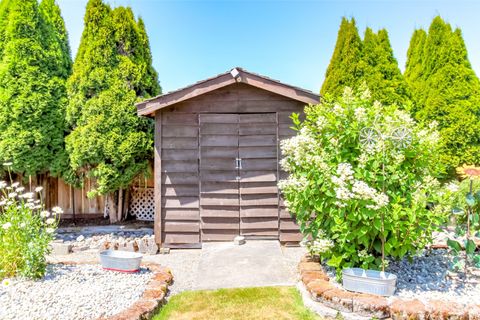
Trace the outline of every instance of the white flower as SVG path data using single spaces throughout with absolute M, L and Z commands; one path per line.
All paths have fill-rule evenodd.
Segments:
M 40 186 L 38 188 L 37 186 L 34 190 L 36 193 L 37 191 L 37 193 L 42 191 L 43 189 L 44 188 Z
M 40 216 L 43 218 L 49 217 L 50 216 L 50 212 L 45 210 L 40 212 Z
M 7 197 L 11 198 L 15 198 L 18 194 L 15 192 L 13 192 L 7 195 L 9 196 Z
M 459 190 L 459 186 L 455 183 L 453 182 L 451 182 L 445 186 L 446 190 L 447 190 L 453 193 L 457 192 Z
M 359 107 L 354 110 L 354 112 L 355 118 L 360 122 L 362 122 L 366 120 L 366 112 L 364 108 L 363 107 Z
M 7 187 L 7 183 L 4 181 L 0 181 L 0 189 L 2 189 L 6 187 Z
M 2 281 L 2 287 L 7 287 L 11 285 L 11 281 L 9 279 L 5 279 L 3 280 Z
M 370 99 L 371 97 L 371 93 L 369 89 L 367 87 L 362 93 L 360 97 L 361 99 L 366 100 Z
M 26 223 L 24 222 L 23 222 L 19 225 L 21 229 L 22 228 L 25 228 L 26 227 Z
M 53 228 L 48 227 L 50 228 L 46 228 L 46 232 L 50 234 L 54 233 L 55 231 L 55 229 Z
M 62 214 L 63 212 L 62 208 L 61 208 L 57 206 L 56 206 L 52 208 L 52 212 L 56 215 L 58 214 Z
M 6 222 L 6 223 L 2 225 L 2 227 L 4 230 L 8 230 L 12 225 L 10 222 Z
M 18 193 L 22 192 L 26 189 L 22 186 L 21 186 L 15 189 L 17 190 L 14 190 Z
M 435 121 L 430 122 L 428 126 L 430 130 L 431 129 L 436 129 L 438 126 L 438 122 L 434 120 Z
M 20 184 L 19 182 L 16 182 L 11 185 L 13 188 L 17 188 Z
M 9 166 L 12 166 L 14 164 L 11 162 L 6 162 L 2 164 L 7 167 Z
M 26 199 L 32 199 L 34 197 L 34 193 L 30 192 L 28 192 L 22 195 L 22 197 Z
M 55 219 L 53 218 L 49 218 L 45 221 L 47 222 L 45 223 L 49 225 L 54 223 L 55 221 Z

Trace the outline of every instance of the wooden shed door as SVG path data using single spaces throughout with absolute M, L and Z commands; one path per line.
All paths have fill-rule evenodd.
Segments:
M 239 156 L 241 160 L 240 179 L 240 233 L 246 236 L 253 237 L 278 239 L 278 207 L 277 170 L 278 161 L 277 152 L 277 116 L 274 112 L 266 114 L 243 114 L 239 116 Z
M 278 205 L 277 174 L 277 123 L 276 114 L 203 114 L 199 115 L 200 133 L 200 212 L 202 241 L 228 241 L 240 234 L 251 237 L 278 238 Z

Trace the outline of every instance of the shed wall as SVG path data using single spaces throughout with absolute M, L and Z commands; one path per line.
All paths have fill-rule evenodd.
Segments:
M 159 192 L 157 200 L 161 205 L 161 214 L 157 211 L 156 229 L 162 235 L 156 239 L 166 247 L 198 247 L 202 241 L 200 229 L 199 164 L 199 114 L 210 114 L 217 113 L 240 114 L 273 113 L 277 119 L 277 145 L 283 139 L 290 137 L 296 133 L 290 128 L 291 124 L 290 116 L 293 112 L 303 113 L 304 103 L 241 83 L 231 85 L 174 105 L 157 113 L 156 120 L 156 162 L 155 175 Z M 296 224 L 279 199 L 278 239 L 283 242 L 297 242 L 302 239 Z M 283 174 L 277 169 L 277 179 L 282 178 Z

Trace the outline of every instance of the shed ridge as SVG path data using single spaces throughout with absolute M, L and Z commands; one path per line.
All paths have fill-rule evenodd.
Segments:
M 274 79 L 255 73 L 246 70 L 240 67 L 236 67 L 228 71 L 207 79 L 199 81 L 192 85 L 161 95 L 145 100 L 136 104 L 138 114 L 144 116 L 153 116 L 156 111 L 178 103 L 236 83 L 243 83 L 280 95 L 308 104 L 314 104 L 319 102 L 320 96 L 308 90 L 286 84 Z

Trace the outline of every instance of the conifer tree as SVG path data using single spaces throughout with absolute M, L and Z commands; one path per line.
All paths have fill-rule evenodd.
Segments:
M 147 170 L 149 160 L 152 156 L 153 144 L 153 127 L 151 121 L 137 116 L 134 102 L 160 93 L 157 75 L 151 64 L 150 48 L 143 21 L 136 21 L 130 8 L 119 7 L 112 9 L 100 0 L 89 0 L 84 20 L 85 26 L 71 77 L 68 82 L 69 103 L 67 111 L 67 118 L 73 129 L 65 141 L 70 158 L 70 165 L 82 179 L 93 178 L 96 187 L 91 191 L 90 196 L 102 194 L 109 196 L 111 222 L 116 222 L 120 217 L 121 210 L 116 209 L 115 194 L 128 186 L 136 175 Z
M 337 97 L 342 95 L 343 91 L 346 86 L 357 88 L 364 84 L 366 84 L 370 90 L 374 99 L 387 104 L 397 103 L 399 105 L 405 104 L 409 99 L 409 93 L 408 88 L 398 67 L 398 63 L 394 56 L 390 43 L 387 31 L 383 29 L 376 33 L 369 28 L 366 29 L 364 40 L 360 38 L 354 19 L 348 20 L 343 17 L 340 27 L 334 52 L 327 70 L 325 78 L 321 91 L 322 95 L 328 94 Z
M 359 80 L 363 74 L 359 64 L 362 57 L 362 42 L 354 19 L 349 20 L 343 17 L 341 22 L 333 55 L 330 61 L 321 90 L 322 95 L 328 94 L 334 97 L 342 96 L 345 86 L 355 87 L 359 86 L 361 82 Z
M 460 29 L 452 30 L 451 26 L 440 17 L 435 17 L 431 24 L 426 36 L 421 30 L 414 33 L 408 55 L 407 68 L 405 75 L 408 83 L 411 88 L 415 102 L 414 112 L 417 119 L 424 122 L 437 121 L 444 146 L 442 160 L 447 167 L 448 173 L 453 174 L 455 168 L 463 163 L 476 164 L 480 163 L 480 83 L 469 62 L 466 48 Z
M 0 7 L 0 161 L 13 161 L 13 172 L 25 175 L 35 175 L 49 172 L 53 175 L 59 175 L 64 164 L 64 144 L 65 128 L 64 117 L 66 97 L 65 83 L 70 71 L 70 59 L 66 32 L 63 36 L 64 40 L 60 40 L 60 35 L 52 24 L 53 19 L 58 25 L 63 22 L 58 7 L 51 1 L 48 9 L 55 9 L 46 16 L 39 7 L 37 0 L 3 0 Z
M 409 96 L 408 90 L 392 50 L 387 31 L 382 29 L 375 33 L 370 28 L 366 28 L 363 44 L 363 54 L 360 68 L 363 70 L 363 79 L 372 93 L 372 98 L 388 105 L 395 103 L 399 105 L 403 105 L 407 103 Z

